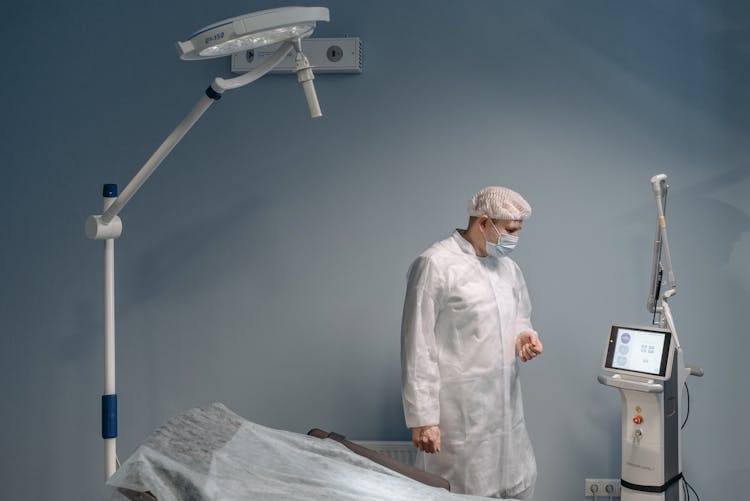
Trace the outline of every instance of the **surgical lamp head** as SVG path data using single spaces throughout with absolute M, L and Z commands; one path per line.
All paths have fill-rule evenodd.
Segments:
M 302 53 L 301 40 L 312 35 L 318 21 L 329 21 L 329 9 L 321 7 L 285 7 L 261 11 L 220 21 L 207 26 L 190 35 L 187 40 L 176 44 L 179 57 L 184 60 L 193 60 L 215 58 L 278 43 L 282 44 L 278 50 L 284 55 L 293 47 L 297 54 L 295 59 L 298 81 L 302 84 L 312 117 L 320 117 L 321 113 L 313 82 L 314 77 L 311 66 L 306 56 Z M 271 69 L 265 67 L 260 75 L 244 79 L 240 77 L 230 80 L 217 79 L 214 90 L 220 93 L 229 88 L 234 88 L 249 83 Z
M 327 8 L 315 7 L 286 7 L 256 12 L 220 21 L 207 26 L 190 35 L 186 42 L 177 42 L 178 56 L 184 60 L 194 60 L 220 57 L 243 51 L 286 41 L 293 41 L 310 36 L 315 29 L 317 21 L 329 21 L 329 12 Z

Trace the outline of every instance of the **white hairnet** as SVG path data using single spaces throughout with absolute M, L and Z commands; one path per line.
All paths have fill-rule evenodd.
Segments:
M 508 220 L 524 220 L 530 217 L 532 211 L 530 206 L 526 200 L 518 193 L 508 188 L 496 186 L 484 187 L 470 199 L 468 209 L 469 215 L 478 217 L 487 214 L 491 219 Z

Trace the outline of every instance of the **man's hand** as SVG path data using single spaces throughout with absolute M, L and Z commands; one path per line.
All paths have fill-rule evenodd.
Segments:
M 525 362 L 530 360 L 541 354 L 543 350 L 543 346 L 536 333 L 532 331 L 524 331 L 517 336 L 515 346 L 516 352 L 521 360 Z
M 429 426 L 416 427 L 412 429 L 412 441 L 417 448 L 427 453 L 435 453 L 440 452 L 440 428 L 436 425 L 427 425 Z

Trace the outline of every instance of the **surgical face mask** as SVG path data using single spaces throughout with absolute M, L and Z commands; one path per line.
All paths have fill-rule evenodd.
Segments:
M 519 238 L 515 236 L 499 232 L 492 222 L 491 224 L 499 236 L 497 244 L 486 241 L 486 248 L 488 255 L 494 256 L 498 258 L 501 257 L 506 256 L 512 252 L 516 248 Z

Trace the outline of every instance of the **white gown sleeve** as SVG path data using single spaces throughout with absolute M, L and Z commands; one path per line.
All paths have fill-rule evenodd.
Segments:
M 441 287 L 441 280 L 439 272 L 428 257 L 421 256 L 410 266 L 402 320 L 401 340 L 402 388 L 403 403 L 406 425 L 410 428 L 429 425 L 438 425 L 440 416 L 439 394 L 440 390 L 440 378 L 438 366 L 435 326 L 439 308 L 438 298 Z
M 518 266 L 516 264 L 516 283 L 514 289 L 517 302 L 516 309 L 515 334 L 516 336 L 522 332 L 527 331 L 532 331 L 536 332 L 533 327 L 530 319 L 532 307 L 529 295 L 523 274 Z

